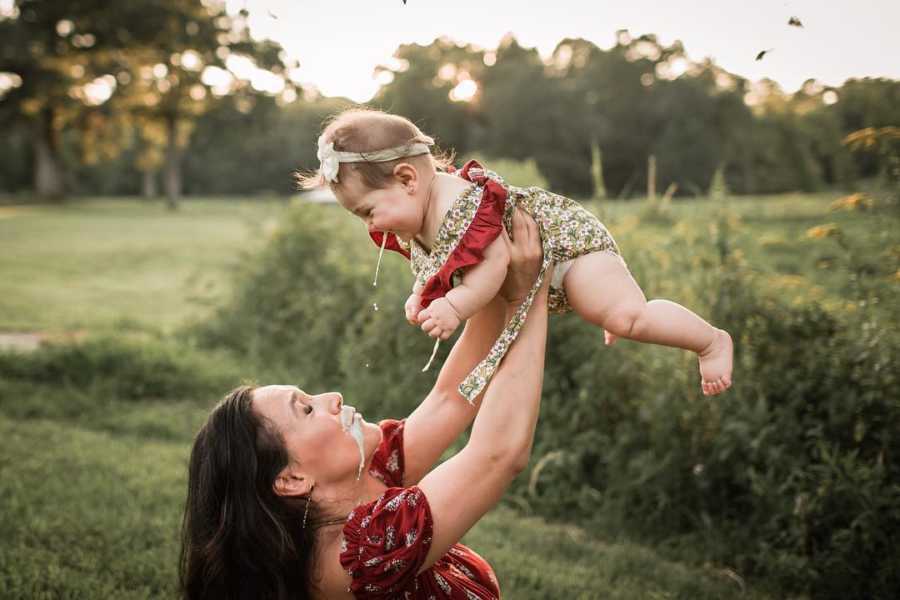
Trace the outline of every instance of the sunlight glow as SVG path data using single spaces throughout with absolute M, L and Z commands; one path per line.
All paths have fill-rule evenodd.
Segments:
M 20 87 L 23 82 L 22 78 L 17 74 L 8 72 L 0 72 L 0 99 L 10 90 Z
M 235 77 L 227 70 L 214 66 L 208 66 L 203 72 L 201 76 L 201 81 L 212 89 L 212 93 L 217 96 L 223 96 L 229 93 Z
M 261 69 L 256 69 L 250 76 L 251 86 L 258 91 L 267 93 L 272 95 L 276 95 L 280 93 L 284 90 L 285 86 L 284 80 L 277 75 L 268 71 Z
M 114 76 L 110 75 L 104 75 L 83 86 L 83 98 L 85 103 L 92 106 L 99 106 L 106 102 L 112 95 L 116 87 L 116 80 Z
M 659 45 L 665 48 L 679 40 L 692 61 L 700 64 L 709 56 L 724 69 L 750 81 L 771 78 L 784 88 L 795 89 L 811 76 L 834 87 L 852 76 L 900 76 L 900 62 L 895 59 L 899 47 L 895 32 L 900 6 L 897 0 L 874 0 L 857 4 L 793 0 L 789 12 L 812 18 L 804 30 L 788 26 L 784 2 L 726 3 L 704 0 L 687 3 L 662 3 L 639 0 L 625 3 L 570 2 L 561 11 L 559 3 L 521 5 L 511 0 L 459 3 L 452 12 L 437 3 L 419 1 L 378 3 L 362 1 L 340 2 L 321 0 L 222 0 L 233 17 L 245 8 L 249 13 L 246 23 L 254 39 L 268 37 L 282 44 L 288 58 L 301 60 L 301 75 L 292 78 L 299 84 L 316 86 L 325 95 L 367 103 L 379 89 L 377 66 L 403 72 L 395 53 L 404 44 L 428 45 L 441 36 L 484 49 L 484 64 L 496 65 L 499 44 L 510 31 L 523 49 L 535 49 L 546 62 L 563 39 L 583 39 L 606 51 L 616 44 L 636 43 L 633 58 L 663 59 L 654 43 L 635 39 L 640 34 L 656 34 Z M 679 64 L 672 56 L 670 71 L 655 74 L 657 79 L 674 78 L 691 73 L 689 64 Z M 850 45 L 834 44 L 850 31 L 867 31 Z M 759 51 L 772 46 L 778 50 L 761 61 L 754 60 Z M 451 87 L 463 79 L 458 76 L 451 80 Z M 443 57 L 437 67 L 453 60 Z M 220 0 L 201 0 L 213 4 Z
M 468 102 L 472 100 L 478 91 L 478 86 L 476 82 L 470 79 L 465 79 L 458 84 L 450 93 L 449 96 L 452 101 L 457 101 Z

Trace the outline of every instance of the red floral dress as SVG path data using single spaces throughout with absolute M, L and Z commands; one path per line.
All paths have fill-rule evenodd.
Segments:
M 430 568 L 417 575 L 430 548 L 433 528 L 431 509 L 423 492 L 416 486 L 402 487 L 404 468 L 403 439 L 404 421 L 386 420 L 380 423 L 384 438 L 373 458 L 369 473 L 390 487 L 375 501 L 358 506 L 350 514 L 344 527 L 340 561 L 352 578 L 350 589 L 356 598 L 367 599 L 396 598 L 406 600 L 495 600 L 500 596 L 498 583 L 491 567 L 483 558 L 462 544 L 456 544 Z

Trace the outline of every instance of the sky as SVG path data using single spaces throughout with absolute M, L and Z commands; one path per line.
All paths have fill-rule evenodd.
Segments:
M 290 58 L 301 62 L 294 79 L 317 87 L 326 96 L 345 96 L 362 103 L 372 98 L 379 85 L 372 74 L 377 65 L 390 65 L 393 52 L 403 43 L 427 44 L 441 36 L 493 50 L 506 33 L 512 33 L 523 47 L 536 47 L 545 58 L 566 37 L 588 39 L 604 49 L 614 44 L 616 30 L 627 29 L 634 35 L 653 33 L 665 45 L 681 39 L 691 60 L 712 57 L 719 66 L 754 81 L 766 77 L 777 81 L 787 93 L 795 91 L 810 77 L 837 87 L 850 77 L 879 76 L 900 79 L 900 0 L 695 0 L 655 2 L 644 0 L 607 1 L 603 0 L 461 0 L 440 3 L 426 0 L 356 0 L 227 0 L 229 11 L 235 12 L 246 6 L 250 13 L 251 32 L 257 37 L 269 37 L 282 45 Z M 794 15 L 802 21 L 804 28 L 789 27 L 786 22 Z M 754 59 L 760 50 L 772 49 L 761 62 Z

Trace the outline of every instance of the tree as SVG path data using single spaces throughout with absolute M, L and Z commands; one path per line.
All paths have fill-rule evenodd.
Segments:
M 442 147 L 454 149 L 463 154 L 472 148 L 472 133 L 478 118 L 478 94 L 471 97 L 456 97 L 454 92 L 460 84 L 466 81 L 479 82 L 484 66 L 484 53 L 469 45 L 457 44 L 447 38 L 440 38 L 425 46 L 414 44 L 401 45 L 394 54 L 398 67 L 381 66 L 376 69 L 376 73 L 389 78 L 390 82 L 382 86 L 372 101 L 373 105 L 392 113 L 402 115 L 415 123 L 427 134 L 434 136 Z
M 11 13 L 0 15 L 0 72 L 13 73 L 20 85 L 6 94 L 0 102 L 8 120 L 17 116 L 29 124 L 33 149 L 33 183 L 35 192 L 41 197 L 60 198 L 66 193 L 66 177 L 61 153 L 60 131 L 97 101 L 85 92 L 102 74 L 96 66 L 112 59 L 105 54 L 104 41 L 107 48 L 116 46 L 116 39 L 105 26 L 105 21 L 97 18 L 109 10 L 101 0 L 74 0 L 64 3 L 51 0 L 16 0 Z
M 122 149 L 129 139 L 120 133 L 129 127 L 137 128 L 140 143 L 139 164 L 146 173 L 162 165 L 169 206 L 175 207 L 181 191 L 181 154 L 196 118 L 211 106 L 216 95 L 237 94 L 253 86 L 250 81 L 229 71 L 229 61 L 241 63 L 252 76 L 269 73 L 268 88 L 273 94 L 291 86 L 280 46 L 270 41 L 256 41 L 250 37 L 244 10 L 236 18 L 226 14 L 224 0 L 130 0 L 111 9 L 105 0 L 16 0 L 13 13 L 0 20 L 0 72 L 13 73 L 23 84 L 6 95 L 2 102 L 33 123 L 35 190 L 41 196 L 61 197 L 65 190 L 60 138 L 61 129 L 75 122 L 92 123 L 91 134 L 81 136 L 82 141 L 97 142 L 97 132 L 108 128 L 116 141 L 108 148 Z

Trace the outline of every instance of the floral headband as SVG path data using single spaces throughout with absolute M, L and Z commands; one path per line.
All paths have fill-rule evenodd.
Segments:
M 333 142 L 325 142 L 324 136 L 320 136 L 318 140 L 318 147 L 317 156 L 320 162 L 319 171 L 328 183 L 338 183 L 339 163 L 364 162 L 386 162 L 400 158 L 416 156 L 430 153 L 429 144 L 418 142 L 409 143 L 399 146 L 377 151 L 360 153 L 336 151 Z

